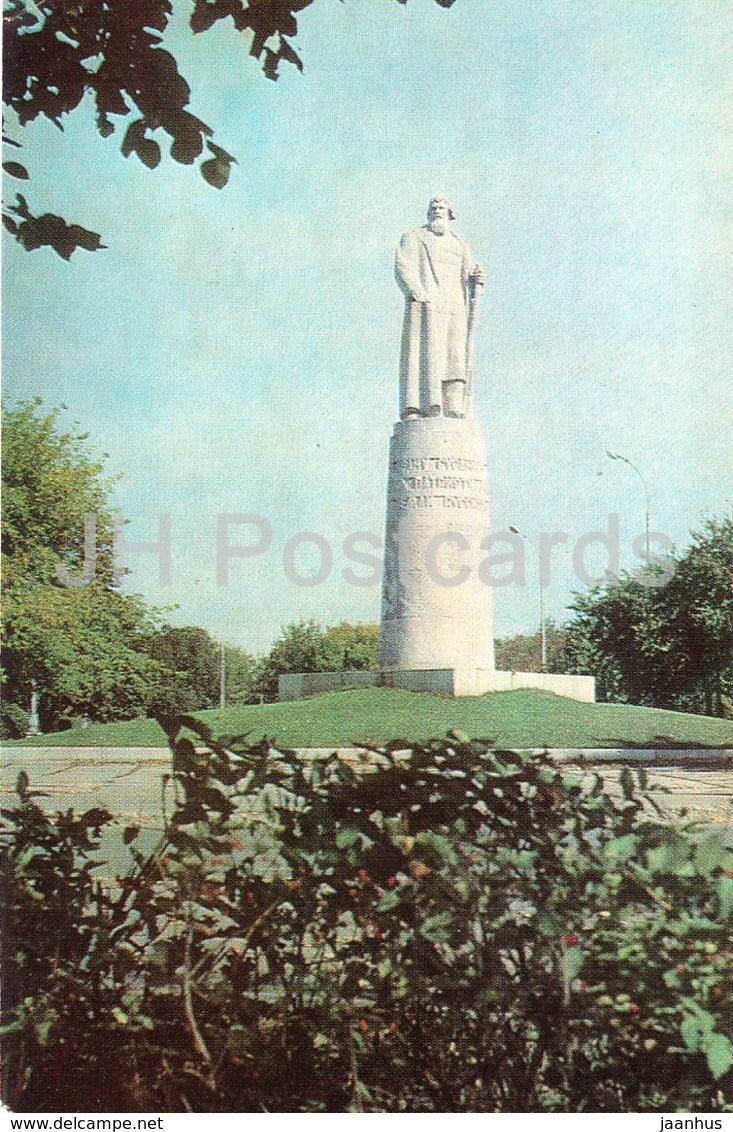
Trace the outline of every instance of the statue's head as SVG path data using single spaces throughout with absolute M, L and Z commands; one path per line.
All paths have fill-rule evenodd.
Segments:
M 432 197 L 429 203 L 427 213 L 428 221 L 431 221 L 443 211 L 449 220 L 455 220 L 455 213 L 452 205 L 446 196 L 437 195 Z

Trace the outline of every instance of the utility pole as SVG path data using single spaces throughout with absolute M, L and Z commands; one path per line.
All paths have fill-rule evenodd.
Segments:
M 616 461 L 621 461 L 631 468 L 637 475 L 643 487 L 645 498 L 645 546 L 647 563 L 650 559 L 650 497 L 647 483 L 643 475 L 633 462 L 626 457 L 614 451 L 607 450 L 606 454 L 609 459 Z
M 547 646 L 545 616 L 544 605 L 544 586 L 541 560 L 538 553 L 539 608 L 540 620 L 540 660 L 541 662 L 540 671 L 543 672 L 547 669 Z M 509 525 L 509 531 L 520 536 L 523 540 L 528 541 L 527 535 L 516 527 Z

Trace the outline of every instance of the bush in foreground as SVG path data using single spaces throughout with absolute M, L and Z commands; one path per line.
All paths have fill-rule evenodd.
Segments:
M 733 906 L 733 853 L 701 829 L 668 827 L 654 820 L 643 773 L 621 772 L 622 799 L 612 801 L 595 774 L 580 780 L 541 758 L 496 749 L 457 734 L 425 745 L 392 744 L 355 767 L 337 758 L 302 764 L 292 754 L 234 739 L 214 740 L 198 720 L 164 721 L 173 751 L 173 772 L 164 780 L 165 833 L 152 854 L 136 849 L 137 829 L 123 830 L 136 864 L 113 884 L 103 884 L 92 854 L 111 815 L 101 810 L 45 816 L 21 774 L 19 807 L 7 811 L 4 862 L 6 912 L 3 1096 L 12 1109 L 27 1111 L 731 1111 L 733 1047 L 728 1037 L 733 1006 L 730 923 Z M 205 749 L 188 739 L 184 725 L 197 733 Z

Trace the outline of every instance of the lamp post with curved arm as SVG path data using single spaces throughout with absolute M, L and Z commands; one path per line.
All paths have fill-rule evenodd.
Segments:
M 540 630 L 541 664 L 540 671 L 545 672 L 547 665 L 547 648 L 546 631 L 544 607 L 544 587 L 542 571 L 542 564 L 538 555 L 539 604 L 540 616 Z M 512 533 L 519 535 L 523 540 L 528 541 L 527 535 L 516 527 L 511 524 L 508 529 Z
M 638 467 L 630 460 L 626 457 L 614 451 L 607 450 L 606 454 L 609 459 L 622 462 L 629 466 L 637 475 L 643 487 L 645 498 L 645 545 L 647 562 L 650 556 L 650 499 L 648 486 L 644 477 Z

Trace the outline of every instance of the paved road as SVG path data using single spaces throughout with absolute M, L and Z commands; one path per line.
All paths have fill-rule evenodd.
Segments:
M 5 807 L 12 803 L 15 780 L 21 768 L 28 772 L 32 789 L 44 792 L 38 803 L 50 810 L 73 808 L 78 812 L 99 805 L 114 813 L 120 825 L 135 824 L 143 827 L 140 848 L 151 846 L 161 828 L 161 790 L 164 775 L 171 770 L 168 750 L 151 748 L 3 748 L 0 756 L 0 799 Z M 733 846 L 733 760 L 708 752 L 637 752 L 596 752 L 553 752 L 558 761 L 580 764 L 584 774 L 596 769 L 603 775 L 609 794 L 619 795 L 619 766 L 608 763 L 614 756 L 646 765 L 650 784 L 663 789 L 654 797 L 666 816 L 673 817 L 686 810 L 688 820 L 698 820 L 719 827 L 727 842 Z M 121 848 L 119 833 L 113 830 L 106 833 L 101 854 L 121 869 L 127 864 L 126 851 Z M 355 756 L 357 752 L 344 752 L 345 757 Z M 672 765 L 662 765 L 666 757 Z

